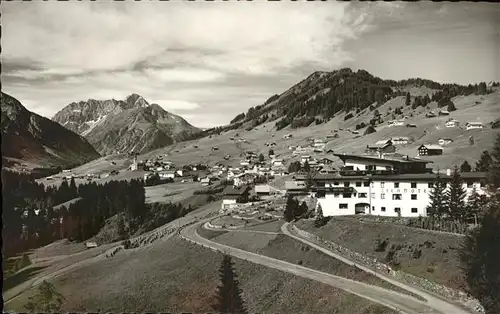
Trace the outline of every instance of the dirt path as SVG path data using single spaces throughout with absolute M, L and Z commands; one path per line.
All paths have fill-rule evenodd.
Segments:
M 380 304 L 399 311 L 410 314 L 425 313 L 467 313 L 462 311 L 447 311 L 451 308 L 448 307 L 444 310 L 434 304 L 423 302 L 412 297 L 401 293 L 375 286 L 314 270 L 308 268 L 272 258 L 238 249 L 208 240 L 200 236 L 196 231 L 199 226 L 207 222 L 206 220 L 191 225 L 181 230 L 180 233 L 182 238 L 195 244 L 210 248 L 216 251 L 227 253 L 235 257 L 255 263 L 297 275 L 333 286 Z

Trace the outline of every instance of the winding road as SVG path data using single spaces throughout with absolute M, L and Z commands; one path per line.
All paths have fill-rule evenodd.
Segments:
M 207 239 L 200 236 L 196 231 L 199 226 L 210 220 L 203 220 L 199 222 L 183 228 L 180 232 L 182 238 L 193 243 L 245 260 L 261 265 L 294 274 L 301 277 L 310 279 L 335 287 L 404 313 L 410 314 L 433 313 L 458 313 L 466 313 L 461 308 L 457 308 L 453 305 L 444 306 L 440 303 L 429 299 L 429 302 L 421 301 L 411 296 L 403 294 L 398 292 L 337 276 L 298 265 L 239 249 L 224 245 Z

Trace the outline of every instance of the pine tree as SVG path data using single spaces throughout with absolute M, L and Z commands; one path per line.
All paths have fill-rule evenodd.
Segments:
M 466 216 L 470 220 L 474 219 L 475 223 L 477 223 L 477 219 L 481 219 L 483 215 L 482 211 L 480 210 L 484 209 L 487 203 L 487 196 L 485 195 L 481 195 L 478 193 L 476 188 L 474 187 L 470 195 L 468 196 L 466 204 Z
M 461 164 L 460 169 L 460 171 L 461 173 L 470 172 L 472 171 L 472 167 L 470 165 L 467 161 L 465 161 Z
M 231 313 L 246 314 L 247 312 L 243 299 L 241 295 L 242 294 L 236 274 L 234 272 L 233 265 L 230 255 L 224 254 L 219 273 L 220 275 L 221 285 L 217 287 L 216 303 L 212 306 L 214 310 L 221 313 Z
M 500 133 L 498 133 L 495 142 L 492 153 L 491 152 L 492 162 L 489 171 L 489 180 L 490 184 L 493 189 L 496 189 L 500 187 Z
M 296 206 L 296 202 L 292 195 L 289 195 L 287 200 L 286 207 L 284 213 L 284 217 L 285 221 L 290 222 L 295 218 Z
M 448 209 L 447 209 L 449 216 L 458 221 L 465 222 L 467 218 L 466 215 L 466 208 L 465 204 L 466 192 L 463 186 L 463 180 L 462 180 L 459 172 L 458 167 L 455 166 L 453 170 L 450 186 L 446 192 L 447 205 Z
M 308 162 L 307 160 L 304 162 L 303 169 L 305 172 L 309 172 L 310 171 L 310 167 Z
M 492 158 L 488 151 L 486 150 L 484 151 L 483 151 L 478 162 L 476 163 L 476 167 L 475 171 L 480 172 L 488 172 L 490 167 L 492 163 Z
M 500 267 L 498 267 L 500 259 L 500 225 L 500 194 L 496 193 L 489 202 L 486 208 L 484 217 L 481 219 L 479 227 L 469 232 L 466 237 L 460 251 L 460 257 L 466 281 L 468 286 L 467 289 L 470 294 L 478 299 L 484 308 L 486 314 L 496 314 L 500 308 Z
M 70 191 L 71 198 L 75 198 L 78 197 L 78 190 L 75 181 L 76 180 L 72 177 L 70 181 L 69 189 Z
M 261 152 L 258 157 L 259 161 L 259 162 L 263 162 L 265 158 L 263 154 Z
M 408 106 L 411 104 L 411 99 L 410 94 L 408 91 L 406 94 L 405 105 Z
M 440 175 L 438 170 L 437 176 L 432 189 L 429 196 L 431 204 L 426 208 L 428 216 L 435 218 L 442 218 L 447 212 L 447 196 L 445 192 L 446 188 L 446 183 Z

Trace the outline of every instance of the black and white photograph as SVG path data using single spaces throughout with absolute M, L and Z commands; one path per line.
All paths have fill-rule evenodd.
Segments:
M 179 313 L 292 314 L 500 314 L 500 6 L 494 2 L 314 1 L 183 1 L 1 1 L 1 104 L 3 309 L 7 312 Z

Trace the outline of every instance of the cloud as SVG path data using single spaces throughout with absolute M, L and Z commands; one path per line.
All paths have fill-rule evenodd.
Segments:
M 436 63 L 441 64 L 443 74 L 447 68 L 452 74 L 457 66 L 465 66 L 460 58 L 441 58 L 439 62 L 426 62 L 426 55 L 434 57 L 443 51 L 440 43 L 453 35 L 451 25 L 461 28 L 471 20 L 452 5 L 430 4 L 320 2 L 138 2 L 12 2 L 2 3 L 2 82 L 4 90 L 20 100 L 31 110 L 51 116 L 71 102 L 89 99 L 122 99 L 135 92 L 177 114 L 189 111 L 190 117 L 206 124 L 226 123 L 237 114 L 263 102 L 273 94 L 281 93 L 316 70 L 331 70 L 344 66 L 363 67 L 377 75 L 393 78 L 395 70 L 433 75 Z M 484 12 L 486 7 L 472 9 L 475 24 L 491 19 Z M 478 42 L 470 48 L 490 52 L 490 47 Z M 416 39 L 427 40 L 424 54 Z M 468 50 L 453 46 L 455 54 Z M 481 70 L 488 68 L 483 56 Z M 397 55 L 409 51 L 403 59 Z

